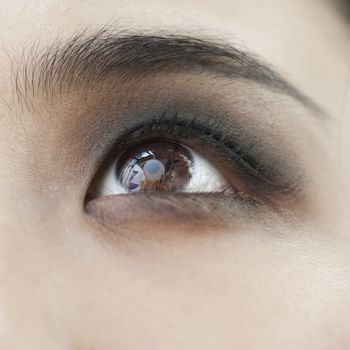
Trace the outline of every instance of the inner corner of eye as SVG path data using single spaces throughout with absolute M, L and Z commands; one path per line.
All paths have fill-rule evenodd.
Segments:
M 234 193 L 236 192 L 222 174 L 213 164 L 200 154 L 186 146 L 176 142 L 162 141 L 153 141 L 130 148 L 124 151 L 112 161 L 111 165 L 101 174 L 92 194 L 93 198 L 112 195 L 137 193 L 142 192 L 178 192 L 201 193 Z

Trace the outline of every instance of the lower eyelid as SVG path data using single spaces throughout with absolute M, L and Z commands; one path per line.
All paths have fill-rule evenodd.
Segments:
M 200 194 L 177 193 L 142 193 L 123 195 L 114 195 L 102 197 L 90 201 L 86 204 L 85 211 L 92 216 L 102 225 L 108 228 L 112 231 L 118 231 L 123 228 L 142 230 L 149 226 L 152 231 L 157 225 L 167 229 L 173 227 L 182 227 L 191 228 L 192 231 L 202 233 L 207 230 L 211 232 L 215 231 L 221 227 L 223 228 L 233 221 L 236 224 L 254 213 L 254 220 L 258 219 L 260 209 L 258 204 L 247 204 L 247 203 L 222 194 Z

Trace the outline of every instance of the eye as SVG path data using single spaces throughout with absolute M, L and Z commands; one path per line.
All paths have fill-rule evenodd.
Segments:
M 203 193 L 220 193 L 233 194 L 239 191 L 231 185 L 214 165 L 197 152 L 186 146 L 174 141 L 162 140 L 143 142 L 143 143 L 129 148 L 116 158 L 101 176 L 96 187 L 95 193 L 95 197 L 111 195 L 144 192 L 180 192 Z
M 85 205 L 91 207 L 93 201 L 96 206 L 99 199 L 108 198 L 111 208 L 120 203 L 114 197 L 119 194 L 125 200 L 138 200 L 143 201 L 153 199 L 153 203 L 160 203 L 159 198 L 206 198 L 207 202 L 215 198 L 232 203 L 232 199 L 246 207 L 251 205 L 254 209 L 258 204 L 274 207 L 290 200 L 298 190 L 300 181 L 298 173 L 272 148 L 265 146 L 250 129 L 239 125 L 230 128 L 216 119 L 176 109 L 156 112 L 151 111 L 133 118 L 134 124 L 126 124 L 117 134 L 104 153 L 105 157 L 101 159 L 86 194 Z M 106 210 L 105 204 L 100 205 Z

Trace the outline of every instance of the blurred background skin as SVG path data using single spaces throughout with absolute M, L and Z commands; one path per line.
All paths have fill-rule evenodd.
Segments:
M 350 74 L 350 27 L 335 1 L 309 0 L 198 0 L 154 1 L 86 0 L 38 1 L 0 0 L 0 339 L 0 349 L 13 350 L 49 349 L 53 350 L 168 349 L 318 349 L 350 349 L 350 236 L 348 193 L 350 106 L 349 78 Z M 82 188 L 69 182 L 69 169 L 62 175 L 52 170 L 52 155 L 59 146 L 55 133 L 66 129 L 59 109 L 50 122 L 20 108 L 12 97 L 12 90 L 9 78 L 14 62 L 20 58 L 22 48 L 37 40 L 44 45 L 58 37 L 67 38 L 82 28 L 97 29 L 111 22 L 118 29 L 156 33 L 160 30 L 175 33 L 213 37 L 240 44 L 272 64 L 300 89 L 324 108 L 333 118 L 331 136 L 319 147 L 330 150 L 330 156 L 337 159 L 325 174 L 325 185 L 320 187 L 320 214 L 315 220 L 328 229 L 324 232 L 301 225 L 296 228 L 268 230 L 259 225 L 236 229 L 234 233 L 207 232 L 202 236 L 188 235 L 185 226 L 160 239 L 145 239 L 136 243 L 132 240 L 112 245 L 97 237 L 102 232 L 79 212 L 77 199 L 84 196 Z M 157 236 L 161 229 L 156 225 L 150 229 Z

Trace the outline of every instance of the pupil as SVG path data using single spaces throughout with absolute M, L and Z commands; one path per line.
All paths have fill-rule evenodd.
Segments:
M 191 180 L 194 163 L 190 151 L 186 148 L 177 143 L 167 142 L 153 142 L 144 144 L 124 153 L 117 165 L 116 172 L 117 177 L 126 192 L 132 192 L 171 191 L 184 191 L 189 185 Z

